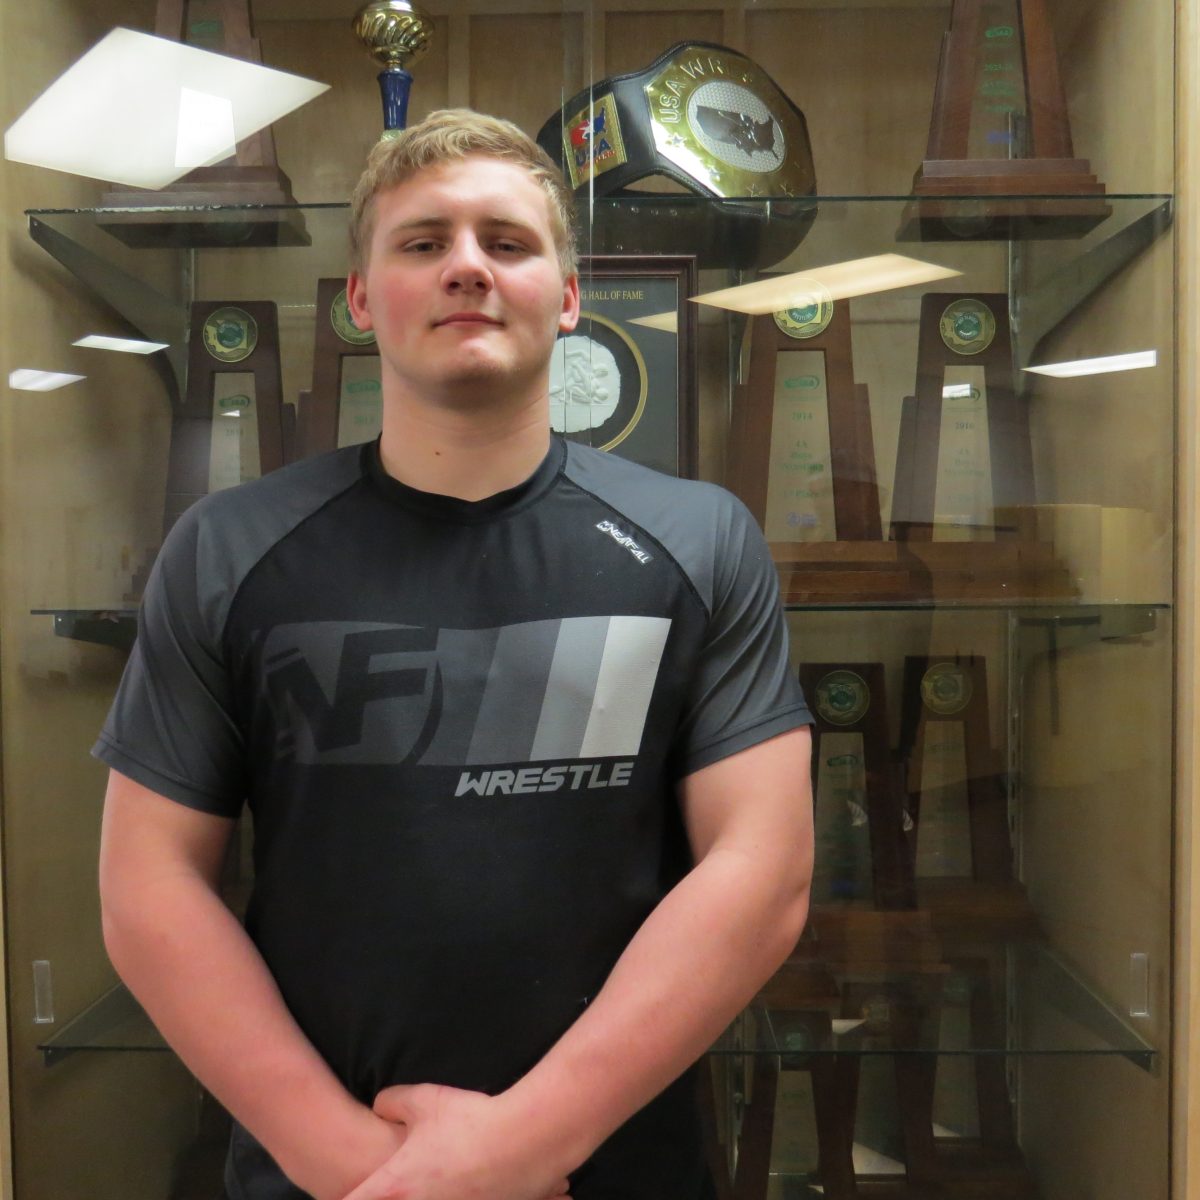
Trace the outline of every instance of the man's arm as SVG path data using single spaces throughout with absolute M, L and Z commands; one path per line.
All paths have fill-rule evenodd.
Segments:
M 410 1124 L 407 1144 L 347 1200 L 526 1200 L 544 1192 L 548 1180 L 576 1169 L 608 1136 L 701 1056 L 793 949 L 807 916 L 813 842 L 808 730 L 798 728 L 695 772 L 681 784 L 681 801 L 697 865 L 663 900 L 631 941 L 595 1000 L 534 1069 L 495 1099 L 433 1086 L 388 1089 L 376 1100 L 376 1112 Z
M 101 840 L 100 879 L 105 943 L 115 968 L 173 1048 L 205 1086 L 262 1142 L 291 1180 L 320 1200 L 338 1200 L 394 1152 L 404 1139 L 403 1130 L 376 1115 L 349 1095 L 296 1025 L 258 951 L 218 895 L 218 880 L 233 821 L 189 809 L 113 771 L 106 796 Z

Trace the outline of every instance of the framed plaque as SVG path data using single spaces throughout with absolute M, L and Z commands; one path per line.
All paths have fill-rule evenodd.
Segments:
M 792 309 L 751 319 L 751 343 L 746 383 L 737 391 L 738 410 L 732 423 L 731 486 L 762 524 L 768 541 L 775 546 L 804 542 L 879 541 L 881 526 L 867 388 L 854 384 L 849 302 L 814 296 Z
M 907 208 L 901 238 L 948 239 L 1080 236 L 1109 215 L 1102 184 L 1091 172 L 1089 163 L 1074 156 L 1067 107 L 1046 0 L 953 0 L 950 28 L 943 39 L 926 156 L 914 178 L 913 195 L 920 198 Z M 979 197 L 973 206 L 946 197 Z
M 190 308 L 186 399 L 174 417 L 169 461 L 165 528 L 169 528 L 186 508 L 201 496 L 258 477 L 284 464 L 282 400 L 277 312 L 274 302 L 211 300 L 192 303 Z
M 813 767 L 816 862 L 812 896 L 813 903 L 866 901 L 881 909 L 909 908 L 915 905 L 903 831 L 903 806 L 890 754 L 884 668 L 881 663 L 805 663 L 798 674 L 815 721 Z
M 991 744 L 986 662 L 979 656 L 934 658 L 913 656 L 905 658 L 901 716 L 900 758 L 905 767 L 908 816 L 910 820 L 913 869 L 918 885 L 922 879 L 972 880 L 999 884 L 1011 881 L 1011 852 L 1005 791 Z
M 677 477 L 697 477 L 697 422 L 694 356 L 696 307 L 685 302 L 695 291 L 695 259 L 690 257 L 648 256 L 584 257 L 580 262 L 581 316 L 574 332 L 560 336 L 551 360 L 550 419 L 552 428 L 569 440 L 591 445 Z
M 1012 353 L 1007 298 L 1003 293 L 929 293 L 922 297 L 919 338 L 916 395 L 905 399 L 900 423 L 891 530 L 894 540 L 994 541 L 997 536 L 996 510 L 1034 503 L 1032 455 L 1027 402 L 1013 390 Z
M 300 397 L 297 414 L 296 449 L 299 458 L 374 439 L 382 430 L 382 400 L 379 353 L 374 332 L 359 330 L 352 319 L 346 300 L 345 277 L 320 278 L 317 289 L 312 390 Z

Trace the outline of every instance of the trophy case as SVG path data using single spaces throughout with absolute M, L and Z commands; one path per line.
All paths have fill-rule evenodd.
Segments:
M 809 924 L 793 954 L 704 1060 L 700 1101 L 720 1200 L 793 1200 L 806 1196 L 1150 1197 L 1172 1196 L 1172 1091 L 1175 588 L 1175 256 L 1171 6 L 1096 0 L 786 0 L 709 5 L 638 0 L 427 0 L 431 34 L 413 69 L 409 121 L 449 104 L 494 111 L 580 155 L 579 230 L 592 350 L 565 349 L 551 395 L 566 435 L 731 488 L 762 524 L 778 568 L 794 668 L 813 709 L 817 862 Z M 6 414 L 5 893 L 13 1195 L 191 1199 L 218 1195 L 224 1122 L 113 975 L 101 948 L 93 883 L 103 772 L 86 758 L 135 635 L 136 601 L 167 525 L 195 495 L 378 431 L 378 356 L 339 305 L 349 193 L 381 125 L 374 71 L 339 0 L 253 0 L 254 31 L 264 64 L 331 83 L 329 95 L 274 125 L 274 152 L 301 203 L 264 223 L 304 229 L 304 244 L 261 245 L 262 214 L 213 205 L 214 236 L 138 247 L 110 233 L 98 185 L 13 167 L 8 193 L 24 243 L 12 252 L 10 366 L 66 361 L 88 379 Z M 637 85 L 665 111 L 691 112 L 697 130 L 686 170 L 656 143 L 651 109 L 571 109 L 568 97 L 646 70 L 672 47 L 685 48 Z M 56 71 L 115 23 L 154 28 L 154 4 L 106 0 L 82 18 L 70 0 L 54 0 Z M 800 112 L 809 155 L 774 193 L 761 191 L 744 166 L 802 128 L 772 110 L 765 78 Z M 614 116 L 653 169 L 615 189 L 599 185 Z M 70 348 L 94 326 L 167 345 L 146 359 Z M 217 361 L 230 310 L 254 317 L 255 353 Z M 622 385 L 594 421 L 580 402 L 597 361 Z M 250 871 L 245 845 L 228 871 L 235 896 Z M 734 194 L 716 194 L 721 172 L 741 170 Z M 1134 106 L 1118 99 L 1132 77 L 1146 92 Z M 46 81 L 20 64 L 31 97 Z

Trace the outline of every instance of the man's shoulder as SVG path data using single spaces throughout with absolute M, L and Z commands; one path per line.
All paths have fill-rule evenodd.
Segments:
M 738 559 L 747 541 L 762 539 L 756 522 L 739 499 L 717 484 L 674 477 L 608 453 L 569 443 L 563 471 L 567 479 L 593 496 L 658 543 L 686 574 L 707 605 L 711 602 L 716 579 L 730 559 Z
M 713 483 L 677 477 L 631 461 L 615 454 L 568 442 L 563 472 L 571 481 L 617 508 L 629 507 L 652 513 L 657 510 L 681 512 L 699 523 L 722 511 L 740 507 L 740 502 L 725 489 Z
M 362 477 L 362 447 L 355 446 L 300 461 L 256 479 L 203 496 L 183 512 L 170 531 L 158 558 L 161 568 L 168 572 L 181 570 L 225 592 L 233 592 L 253 567 L 279 542 L 333 499 L 348 490 Z
M 351 446 L 295 462 L 260 477 L 204 496 L 183 514 L 200 524 L 217 525 L 242 523 L 252 514 L 267 511 L 281 515 L 319 506 L 357 482 L 363 475 L 362 446 Z

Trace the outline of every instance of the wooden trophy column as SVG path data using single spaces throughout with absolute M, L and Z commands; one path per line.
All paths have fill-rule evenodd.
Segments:
M 313 380 L 311 392 L 301 393 L 298 406 L 295 457 L 300 458 L 373 439 L 380 433 L 382 422 L 379 352 L 373 332 L 359 330 L 352 320 L 346 300 L 346 281 L 343 276 L 318 279 L 314 341 Z
M 181 513 L 201 496 L 268 473 L 283 465 L 282 391 L 280 377 L 278 321 L 274 302 L 210 301 L 195 302 L 191 307 L 187 395 L 182 407 L 173 417 L 164 530 L 169 529 Z
M 1091 173 L 1089 161 L 1075 157 L 1054 38 L 1045 0 L 954 0 L 950 28 L 943 39 L 926 156 L 914 178 L 913 195 L 921 198 L 907 208 L 899 237 L 903 240 L 1007 239 L 1017 237 L 1080 237 L 1112 211 L 1103 201 L 1104 185 Z M 977 197 L 976 205 L 949 197 Z
M 891 525 L 894 544 L 903 545 L 927 568 L 926 585 L 928 598 L 999 599 L 1072 596 L 1073 587 L 1069 574 L 1055 559 L 1053 546 L 1029 536 L 1030 522 L 1020 514 L 1035 502 L 1032 449 L 1027 403 L 1014 389 L 1007 297 L 1002 293 L 928 293 L 922 297 L 915 395 L 904 398 L 898 442 Z

